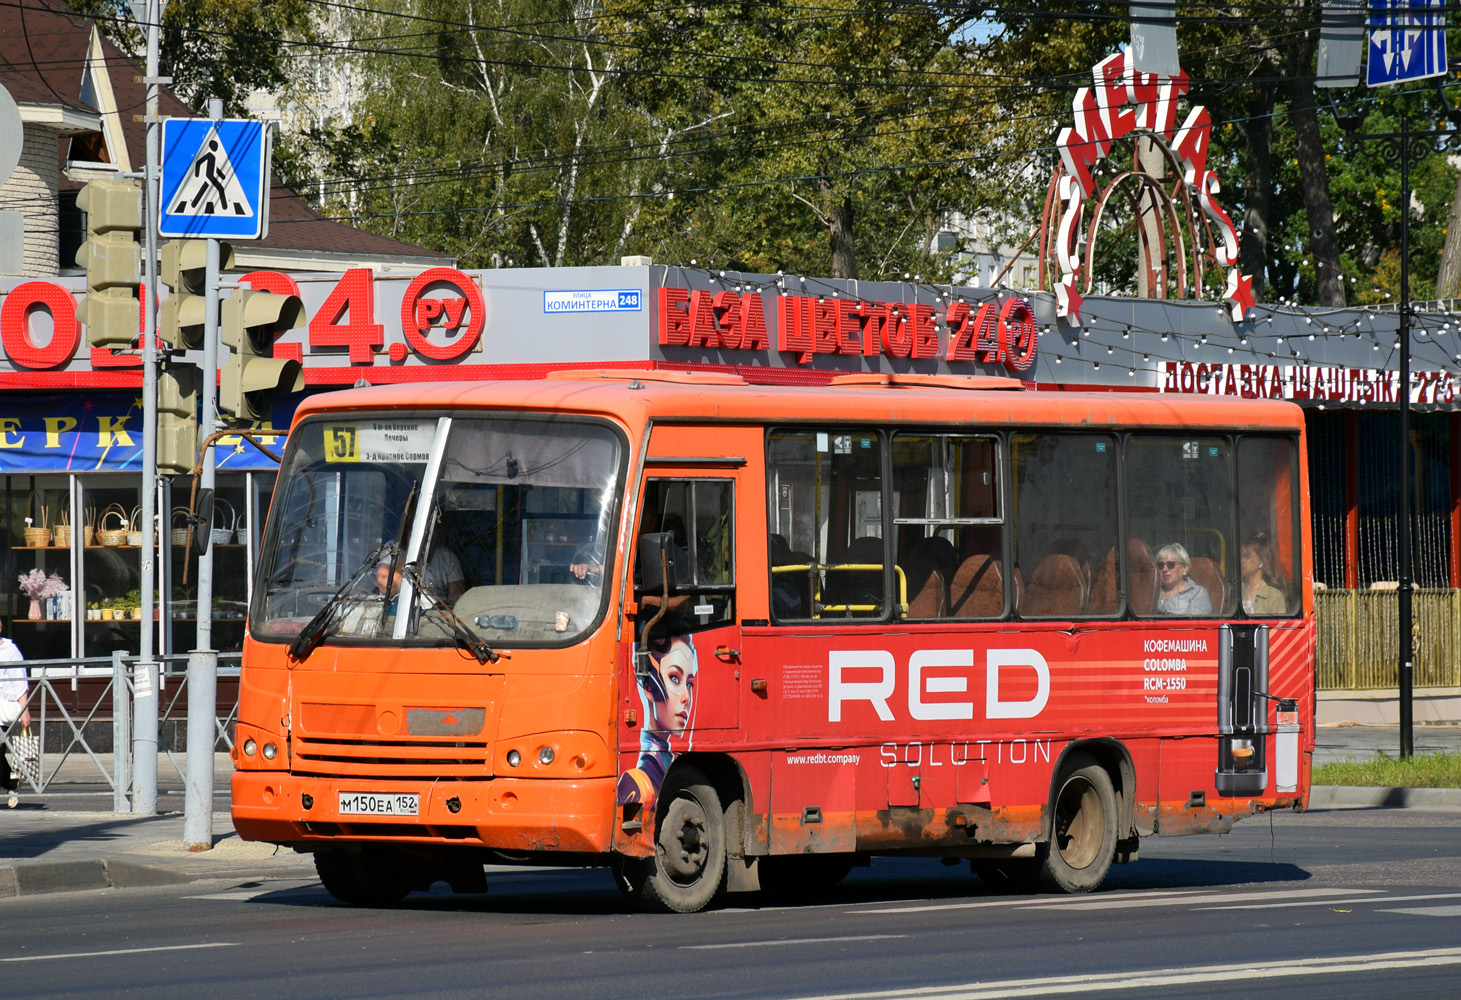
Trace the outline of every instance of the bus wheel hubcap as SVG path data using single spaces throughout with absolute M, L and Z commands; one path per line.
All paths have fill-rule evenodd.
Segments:
M 1057 812 L 1057 836 L 1060 853 L 1065 863 L 1075 870 L 1085 868 L 1095 860 L 1102 840 L 1102 809 L 1100 797 L 1094 787 L 1082 779 L 1075 779 L 1063 788 Z
M 661 842 L 660 859 L 666 874 L 677 881 L 693 880 L 704 870 L 708 857 L 706 823 L 704 813 L 697 802 L 682 798 L 672 803 L 665 817 L 665 834 Z

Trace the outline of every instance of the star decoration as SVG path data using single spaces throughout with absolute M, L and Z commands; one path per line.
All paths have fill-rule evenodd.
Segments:
M 1252 277 L 1241 273 L 1235 268 L 1229 271 L 1223 299 L 1228 304 L 1230 314 L 1234 322 L 1241 322 L 1245 317 L 1248 310 L 1254 307 L 1255 302 L 1252 291 Z
M 1084 299 L 1076 289 L 1077 280 L 1073 275 L 1064 281 L 1056 285 L 1055 290 L 1057 298 L 1057 315 L 1065 318 L 1071 323 L 1077 326 L 1081 326 L 1080 310 Z

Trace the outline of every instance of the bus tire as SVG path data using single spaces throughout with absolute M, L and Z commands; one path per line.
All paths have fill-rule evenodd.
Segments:
M 1067 893 L 1091 892 L 1102 883 L 1114 859 L 1117 837 L 1117 798 L 1109 773 L 1089 755 L 1079 754 L 1071 757 L 1062 768 L 1054 798 L 1049 842 L 1042 849 L 1041 880 L 1051 888 Z
M 420 865 L 416 860 L 398 850 L 378 845 L 368 845 L 357 851 L 340 848 L 325 849 L 314 852 L 314 863 L 321 882 L 328 892 L 339 901 L 350 904 L 380 906 L 397 903 L 416 887 L 420 874 Z
M 689 763 L 672 768 L 660 791 L 655 834 L 655 857 L 648 865 L 639 898 L 647 909 L 677 912 L 695 912 L 709 905 L 724 889 L 727 866 L 725 822 L 719 794 L 701 770 Z

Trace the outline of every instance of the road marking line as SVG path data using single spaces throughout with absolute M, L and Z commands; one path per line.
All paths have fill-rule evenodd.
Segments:
M 51 960 L 114 956 L 188 950 L 206 949 L 239 946 L 237 942 L 216 942 L 111 950 L 76 953 L 66 953 L 30 956 L 17 956 L 0 958 L 0 962 L 11 963 Z
M 1446 906 L 1383 909 L 1376 912 L 1395 913 L 1413 915 L 1448 917 L 1461 916 L 1461 905 Z
M 1048 904 L 1048 908 L 1059 910 L 1091 910 L 1149 906 L 1153 907 L 1251 900 L 1290 900 L 1309 897 L 1344 897 L 1346 902 L 1349 894 L 1358 895 L 1371 893 L 1380 894 L 1384 890 L 1341 890 L 1316 888 L 1293 890 L 1270 890 L 1240 893 L 1226 893 L 1150 900 L 1108 901 L 1104 898 L 1074 901 L 1059 901 Z
M 815 995 L 800 1000 L 997 1000 L 1001 998 L 1069 994 L 1192 985 L 1355 973 L 1461 965 L 1461 947 L 1418 951 L 1287 959 L 1256 963 L 1161 969 L 1138 972 L 1106 973 L 968 983 L 949 986 Z
M 1448 899 L 1461 898 L 1461 893 L 1440 893 L 1408 896 L 1385 896 L 1357 899 L 1353 897 L 1322 899 L 1309 899 L 1297 902 L 1200 907 L 1204 910 L 1230 910 L 1271 909 L 1318 905 L 1330 903 L 1351 903 L 1382 904 L 1437 899 Z
M 873 909 L 856 909 L 845 911 L 850 914 L 898 914 L 941 911 L 959 909 L 975 909 L 996 907 L 1041 906 L 1067 902 L 1065 897 L 1040 899 L 1002 899 L 967 903 L 945 904 L 936 903 L 913 906 L 898 906 Z M 1102 894 L 1101 899 L 1122 899 L 1141 900 L 1171 896 L 1196 896 L 1199 890 L 1187 889 L 1149 892 L 1139 891 Z
M 904 934 L 875 934 L 869 935 L 792 939 L 764 940 L 741 942 L 680 946 L 678 950 L 710 950 L 755 947 L 845 942 L 898 939 L 903 939 L 909 936 Z

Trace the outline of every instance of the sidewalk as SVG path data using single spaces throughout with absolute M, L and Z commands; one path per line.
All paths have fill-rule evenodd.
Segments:
M 249 881 L 315 878 L 311 857 L 237 838 L 227 812 L 214 812 L 213 828 L 215 845 L 211 851 L 192 853 L 183 850 L 184 815 L 176 811 L 145 818 L 111 812 L 112 798 L 95 763 L 83 754 L 62 763 L 47 795 L 23 795 L 19 809 L 0 809 L 0 898 L 63 891 L 167 885 L 210 879 Z M 1310 808 L 1359 807 L 1461 808 L 1461 789 L 1392 789 L 1316 786 L 1311 794 Z M 1398 756 L 1398 727 L 1331 725 L 1317 728 L 1314 764 L 1367 759 L 1377 752 Z M 1461 726 L 1417 726 L 1413 732 L 1416 754 L 1461 753 Z M 158 764 L 160 800 L 180 802 L 181 779 L 165 756 Z M 215 809 L 226 807 L 232 763 L 225 753 L 215 756 Z M 113 765 L 109 755 L 97 755 L 108 769 Z M 178 766 L 187 769 L 182 754 Z

